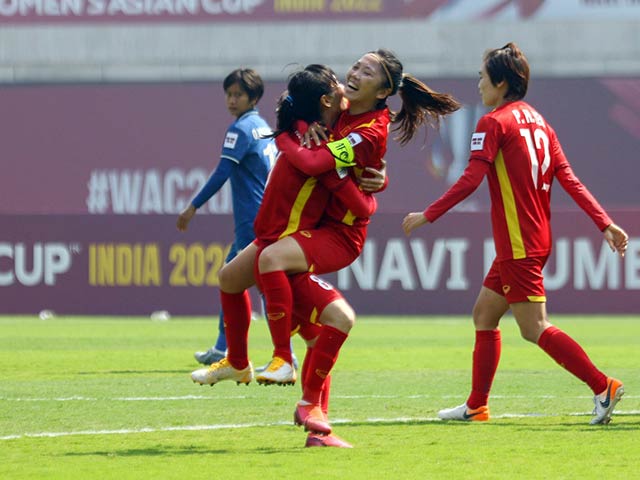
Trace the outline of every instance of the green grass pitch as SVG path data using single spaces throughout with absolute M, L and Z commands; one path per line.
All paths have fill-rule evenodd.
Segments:
M 503 319 L 503 351 L 490 402 L 492 420 L 486 423 L 446 423 L 436 419 L 437 410 L 463 403 L 469 391 L 473 329 L 469 317 L 359 317 L 333 372 L 331 415 L 335 432 L 353 444 L 354 449 L 304 448 L 305 433 L 292 424 L 293 407 L 300 394 L 299 387 L 238 386 L 230 381 L 204 388 L 191 382 L 188 374 L 197 367 L 191 353 L 209 346 L 215 335 L 217 318 L 173 318 L 169 321 L 152 321 L 148 318 L 56 317 L 46 320 L 25 316 L 4 316 L 0 318 L 0 479 L 282 479 L 305 478 L 332 479 L 542 479 L 637 478 L 640 453 L 640 316 L 555 316 L 550 320 L 578 340 L 601 370 L 624 381 L 626 392 L 609 426 L 588 426 L 593 402 L 590 390 L 547 357 L 539 348 L 521 339 L 512 317 Z M 266 362 L 271 354 L 265 321 L 255 321 L 251 328 L 250 349 L 254 366 Z M 304 355 L 303 343 L 296 338 L 295 348 L 299 358 Z

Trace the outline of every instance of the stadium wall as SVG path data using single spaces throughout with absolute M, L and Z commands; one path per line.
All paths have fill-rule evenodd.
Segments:
M 480 58 L 485 49 L 516 40 L 528 55 L 535 75 L 550 76 L 637 75 L 640 70 L 640 3 L 628 1 L 605 2 L 590 0 L 499 0 L 143 0 L 4 0 L 0 7 L 0 81 L 8 83 L 66 81 L 110 82 L 115 81 L 153 81 L 218 80 L 238 65 L 252 66 L 260 71 L 266 79 L 281 80 L 289 73 L 289 64 L 326 63 L 342 74 L 364 52 L 383 46 L 395 50 L 410 72 L 425 78 L 476 76 Z M 187 10 L 191 4 L 197 11 Z

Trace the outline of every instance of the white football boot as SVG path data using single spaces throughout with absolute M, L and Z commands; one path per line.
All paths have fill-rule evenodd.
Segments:
M 235 369 L 228 361 L 226 357 L 218 362 L 214 363 L 209 367 L 196 370 L 191 373 L 191 380 L 202 385 L 213 385 L 223 380 L 229 380 L 234 381 L 238 384 L 242 383 L 248 385 L 253 379 L 253 369 L 250 361 L 247 367 L 241 370 Z

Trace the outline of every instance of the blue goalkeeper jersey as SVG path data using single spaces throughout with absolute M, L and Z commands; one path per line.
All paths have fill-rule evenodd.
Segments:
M 270 127 L 260 115 L 257 109 L 253 109 L 246 112 L 230 125 L 225 135 L 220 162 L 207 182 L 192 202 L 197 209 L 216 193 L 229 178 L 231 183 L 236 242 L 238 249 L 242 249 L 254 239 L 253 223 L 263 197 L 266 181 L 277 152 L 273 139 L 260 138 L 271 133 Z

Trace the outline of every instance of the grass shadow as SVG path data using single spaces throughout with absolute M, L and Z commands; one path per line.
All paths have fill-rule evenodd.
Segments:
M 299 448 L 266 447 L 248 446 L 245 448 L 211 448 L 199 446 L 190 446 L 186 447 L 172 446 L 155 446 L 157 447 L 139 448 L 134 448 L 115 450 L 103 450 L 79 452 L 66 452 L 60 455 L 62 457 L 106 457 L 110 458 L 123 457 L 155 457 L 159 456 L 168 457 L 175 457 L 196 455 L 200 456 L 205 455 L 222 455 L 237 454 L 243 451 L 248 454 L 258 454 L 267 455 L 299 452 Z
M 86 371 L 77 372 L 77 375 L 102 375 L 106 374 L 111 375 L 129 375 L 152 374 L 188 374 L 190 371 L 183 369 L 178 370 L 118 370 L 96 371 L 92 372 Z

